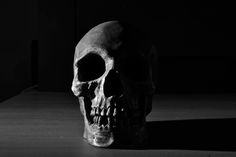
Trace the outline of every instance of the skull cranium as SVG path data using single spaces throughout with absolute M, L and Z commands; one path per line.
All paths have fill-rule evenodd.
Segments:
M 141 144 L 147 138 L 145 125 L 146 121 L 146 117 L 151 111 L 152 96 L 155 89 L 152 77 L 151 59 L 152 60 L 151 46 L 144 36 L 132 26 L 118 21 L 110 21 L 98 25 L 90 30 L 80 41 L 76 47 L 73 66 L 74 70 L 74 78 L 72 84 L 72 90 L 74 95 L 78 97 L 81 111 L 84 117 L 84 132 L 83 137 L 92 145 L 100 147 L 107 147 L 114 143 Z

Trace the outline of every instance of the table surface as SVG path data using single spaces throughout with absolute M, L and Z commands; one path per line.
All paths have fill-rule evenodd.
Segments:
M 236 114 L 236 94 L 212 95 L 156 95 L 153 99 L 153 107 L 152 111 L 147 118 L 148 128 L 150 137 L 149 143 L 146 147 L 137 149 L 133 148 L 96 148 L 87 144 L 82 138 L 83 128 L 83 118 L 80 112 L 77 100 L 71 93 L 49 92 L 28 91 L 20 94 L 0 104 L 0 157 L 22 157 L 45 157 L 49 156 L 64 157 L 89 156 L 116 157 L 141 156 L 150 157 L 154 156 L 167 157 L 188 156 L 201 157 L 209 157 L 236 156 L 236 142 L 234 138 L 235 130 L 233 126 L 235 122 Z

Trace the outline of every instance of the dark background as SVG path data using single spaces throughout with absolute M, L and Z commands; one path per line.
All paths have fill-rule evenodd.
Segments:
M 234 5 L 227 2 L 207 1 L 154 1 L 143 1 L 123 0 L 119 1 L 101 0 L 97 1 L 67 0 L 48 1 L 44 0 L 0 0 L 0 95 L 0 101 L 4 100 L 15 95 L 24 89 L 37 84 L 40 91 L 70 91 L 73 73 L 72 72 L 72 67 L 74 51 L 76 45 L 82 36 L 90 29 L 98 24 L 109 20 L 120 19 L 129 21 L 139 28 L 147 32 L 151 37 L 158 50 L 158 65 L 156 69 L 158 72 L 158 80 L 156 80 L 158 87 L 158 93 L 223 93 L 236 92 L 235 74 L 236 60 L 235 34 L 236 36 L 235 13 Z

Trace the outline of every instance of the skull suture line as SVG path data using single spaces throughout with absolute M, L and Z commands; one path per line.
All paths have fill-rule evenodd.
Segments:
M 151 112 L 152 102 L 152 96 L 155 89 L 152 79 L 152 70 L 151 65 L 152 55 L 151 46 L 145 37 L 138 31 L 129 25 L 116 21 L 110 21 L 98 25 L 90 30 L 80 41 L 76 47 L 73 66 L 74 70 L 74 78 L 72 84 L 72 90 L 74 95 L 78 97 L 81 111 L 84 117 L 84 132 L 83 136 L 90 145 L 101 147 L 107 147 L 114 143 L 119 143 L 135 145 L 140 145 L 147 139 L 146 125 L 146 116 Z

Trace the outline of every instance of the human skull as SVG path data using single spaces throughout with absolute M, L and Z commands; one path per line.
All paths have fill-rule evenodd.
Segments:
M 80 41 L 76 47 L 73 66 L 74 70 L 74 76 L 71 88 L 74 94 L 79 99 L 80 109 L 84 118 L 84 132 L 83 136 L 89 144 L 99 147 L 106 147 L 110 146 L 114 143 L 118 144 L 121 143 L 131 145 L 139 145 L 146 141 L 147 137 L 146 125 L 146 116 L 151 112 L 152 104 L 152 96 L 155 89 L 152 77 L 152 64 L 153 52 L 150 44 L 143 34 L 133 27 L 127 24 L 117 21 L 109 21 L 98 25 L 90 30 Z

